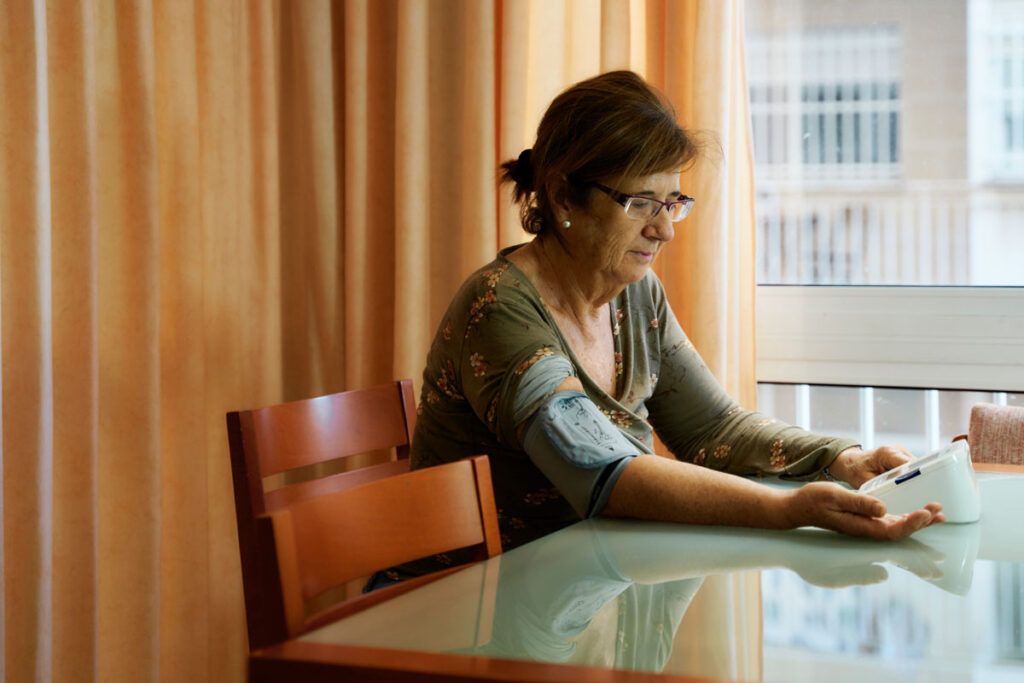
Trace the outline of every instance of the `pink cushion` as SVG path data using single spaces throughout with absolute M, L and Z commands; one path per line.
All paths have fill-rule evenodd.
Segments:
M 1003 464 L 1024 464 L 1024 407 L 1002 406 L 980 402 L 972 407 L 968 437 L 972 460 L 976 462 Z

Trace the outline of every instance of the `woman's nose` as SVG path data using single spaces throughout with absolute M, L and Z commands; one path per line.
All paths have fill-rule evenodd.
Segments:
M 649 231 L 648 238 L 655 239 L 666 243 L 672 240 L 674 236 L 674 225 L 672 222 L 668 211 L 663 208 L 660 212 L 649 221 L 648 226 Z

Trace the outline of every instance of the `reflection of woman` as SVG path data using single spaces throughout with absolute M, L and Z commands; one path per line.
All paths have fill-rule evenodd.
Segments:
M 532 242 L 505 250 L 465 282 L 446 312 L 428 356 L 412 458 L 413 467 L 424 467 L 479 453 L 489 454 L 506 549 L 595 514 L 688 522 L 781 528 L 812 524 L 852 534 L 899 538 L 942 518 L 937 505 L 900 517 L 885 515 L 881 502 L 826 482 L 791 490 L 773 490 L 730 474 L 777 474 L 788 478 L 813 479 L 824 473 L 855 485 L 907 459 L 903 452 L 887 447 L 864 452 L 849 441 L 815 435 L 742 409 L 723 392 L 679 326 L 650 265 L 695 202 L 680 191 L 680 169 L 696 157 L 695 144 L 677 124 L 671 106 L 634 73 L 612 72 L 574 85 L 553 101 L 541 122 L 534 146 L 503 166 L 505 181 L 511 183 Z M 655 429 L 675 459 L 652 456 L 652 435 Z
M 676 576 L 664 571 L 664 558 L 655 559 L 663 573 L 655 583 L 639 583 L 627 573 L 630 559 L 617 557 L 616 549 L 605 546 L 600 528 L 590 527 L 540 541 L 514 555 L 503 556 L 490 639 L 472 653 L 553 662 L 606 666 L 620 669 L 661 671 L 671 654 L 676 631 L 690 603 L 703 582 L 703 576 Z
M 889 576 L 884 564 L 892 563 L 938 585 L 943 585 L 944 554 L 936 548 L 908 538 L 888 545 L 842 538 L 810 529 L 791 533 L 755 533 L 744 529 L 714 530 L 698 527 L 675 531 L 658 525 L 639 530 L 620 521 L 600 519 L 587 522 L 542 539 L 501 558 L 493 620 L 487 640 L 470 652 L 551 662 L 570 662 L 626 669 L 661 671 L 672 653 L 680 622 L 707 576 L 781 567 L 797 573 L 809 584 L 833 588 L 883 581 Z M 710 641 L 702 645 L 710 655 L 721 644 Z M 973 529 L 960 527 L 957 536 L 970 535 Z

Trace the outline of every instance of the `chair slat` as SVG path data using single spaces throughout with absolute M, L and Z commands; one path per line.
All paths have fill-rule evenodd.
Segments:
M 383 479 L 338 493 L 303 501 L 288 508 L 294 531 L 295 549 L 302 572 L 304 598 L 309 599 L 330 588 L 389 566 L 455 549 L 485 544 L 484 517 L 497 518 L 484 508 L 477 489 L 483 485 L 490 486 L 489 476 L 479 484 L 472 459 Z
M 226 414 L 250 651 L 287 639 L 288 621 L 295 622 L 294 609 L 288 614 L 282 601 L 280 573 L 273 530 L 258 523 L 265 512 L 283 509 L 293 502 L 358 485 L 367 481 L 407 471 L 411 436 L 415 427 L 415 403 L 411 380 L 401 380 L 376 387 Z M 264 479 L 278 473 L 362 453 L 384 450 L 394 448 L 399 461 L 329 476 L 264 493 Z
M 402 459 L 331 475 L 321 478 L 287 486 L 264 493 L 265 508 L 267 512 L 275 511 L 304 500 L 355 487 L 379 479 L 409 472 L 409 459 Z
M 258 452 L 260 471 L 264 477 L 284 471 L 335 459 L 408 444 L 412 429 L 408 423 L 408 413 L 403 403 L 402 388 L 392 383 L 355 392 L 346 392 L 249 411 L 246 437 Z

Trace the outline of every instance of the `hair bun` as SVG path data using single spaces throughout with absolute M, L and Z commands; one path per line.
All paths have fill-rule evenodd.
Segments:
M 528 192 L 534 191 L 534 171 L 532 161 L 532 149 L 528 148 L 521 152 L 512 169 L 511 175 L 513 179 L 519 187 Z

